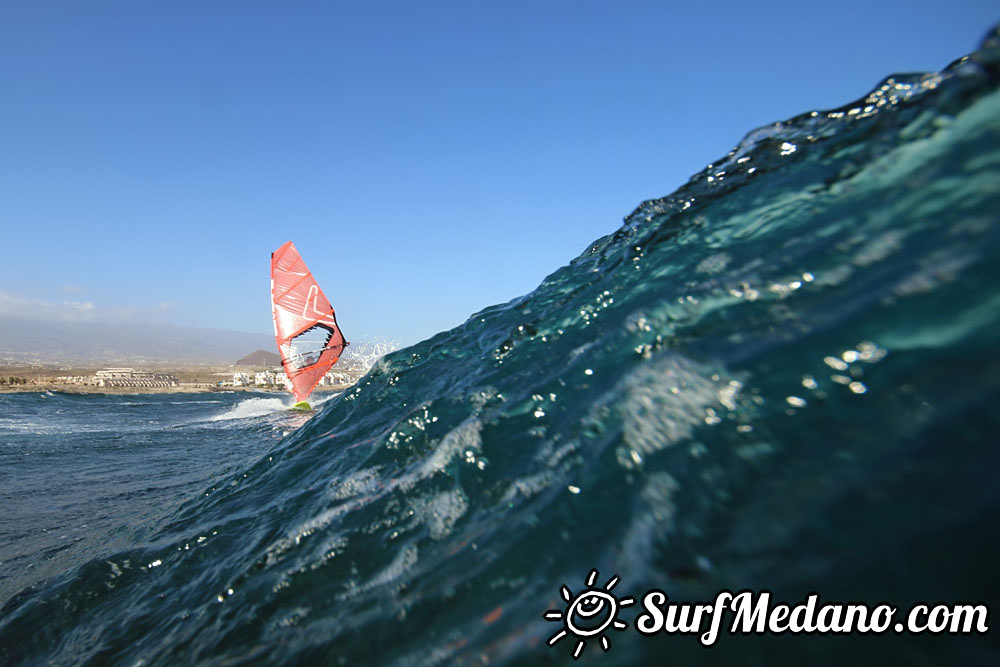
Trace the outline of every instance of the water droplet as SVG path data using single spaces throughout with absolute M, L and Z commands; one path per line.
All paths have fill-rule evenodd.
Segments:
M 829 367 L 835 370 L 842 371 L 847 370 L 848 366 L 845 362 L 840 359 L 836 357 L 830 356 L 826 356 L 823 360 Z

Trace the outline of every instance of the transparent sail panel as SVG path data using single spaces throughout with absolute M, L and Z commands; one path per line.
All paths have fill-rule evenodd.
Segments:
M 286 360 L 294 369 L 299 370 L 310 366 L 318 362 L 321 354 L 326 348 L 334 333 L 333 329 L 325 325 L 317 325 L 289 340 L 290 354 Z

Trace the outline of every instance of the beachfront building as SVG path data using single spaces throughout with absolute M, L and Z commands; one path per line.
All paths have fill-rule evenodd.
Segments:
M 169 374 L 138 371 L 132 368 L 108 368 L 98 371 L 91 379 L 91 384 L 100 387 L 158 388 L 178 386 L 179 382 L 175 376 Z
M 92 383 L 92 376 L 58 376 L 55 381 L 66 384 L 82 384 L 84 385 Z
M 275 385 L 276 379 L 274 371 L 264 371 L 255 373 L 254 384 L 258 386 L 266 386 Z
M 279 384 L 290 390 L 292 385 L 288 379 L 287 374 L 283 371 L 279 371 L 275 373 L 275 384 Z
M 320 386 L 335 386 L 353 383 L 348 374 L 340 372 L 335 372 L 331 371 L 324 375 L 320 382 Z
M 253 384 L 257 386 L 279 386 L 290 387 L 286 373 L 281 370 L 268 370 L 254 373 Z M 318 386 L 335 386 L 349 384 L 353 383 L 350 373 L 330 371 L 322 377 Z M 249 377 L 246 383 L 249 384 Z

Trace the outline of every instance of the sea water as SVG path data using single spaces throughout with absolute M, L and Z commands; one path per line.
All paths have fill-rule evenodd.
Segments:
M 978 52 L 937 73 L 892 76 L 856 102 L 762 127 L 668 198 L 645 202 L 618 228 L 522 298 L 480 311 L 459 327 L 386 357 L 363 380 L 303 421 L 242 396 L 133 397 L 22 395 L 0 397 L 2 581 L 9 598 L 0 612 L 0 662 L 7 664 L 567 664 L 575 650 L 588 665 L 670 661 L 675 664 L 997 664 L 997 634 L 724 635 L 708 650 L 692 635 L 643 636 L 634 628 L 640 604 L 615 609 L 622 625 L 599 635 L 555 637 L 568 628 L 568 599 L 593 583 L 622 600 L 656 588 L 674 600 L 709 601 L 721 590 L 766 591 L 793 603 L 816 591 L 825 600 L 907 608 L 917 602 L 990 604 L 998 600 L 1000 376 L 1000 42 L 994 32 Z
M 0 547 L 0 596 L 4 601 L 25 587 L 94 558 L 95 554 L 135 544 L 182 502 L 204 490 L 205 484 L 241 469 L 265 452 L 269 444 L 301 425 L 305 419 L 284 412 L 287 401 L 268 393 L 250 394 L 231 392 L 130 395 L 74 394 L 48 391 L 37 393 L 0 394 Z

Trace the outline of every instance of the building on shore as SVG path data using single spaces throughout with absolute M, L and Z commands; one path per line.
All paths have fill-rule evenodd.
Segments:
M 274 371 L 264 371 L 255 373 L 254 384 L 258 386 L 267 386 L 276 384 L 276 379 Z
M 285 371 L 277 369 L 255 372 L 252 378 L 246 373 L 238 372 L 233 375 L 232 381 L 224 381 L 222 386 L 259 386 L 268 387 L 279 386 L 291 388 Z M 352 384 L 355 380 L 349 372 L 330 371 L 321 378 L 318 386 L 336 386 L 348 384 Z
M 179 385 L 178 379 L 171 374 L 137 371 L 132 368 L 108 368 L 96 372 L 91 380 L 91 384 L 100 387 L 122 387 L 145 388 L 175 387 Z
M 92 382 L 93 376 L 59 376 L 55 378 L 57 382 L 65 384 L 79 384 L 84 385 L 93 384 Z
M 348 384 L 353 384 L 354 381 L 348 373 L 330 371 L 324 375 L 320 382 L 320 386 L 334 386 Z
M 105 388 L 156 388 L 179 387 L 283 387 L 290 390 L 291 385 L 285 372 L 280 369 L 267 370 L 250 374 L 243 371 L 225 375 L 226 379 L 206 382 L 182 382 L 173 374 L 147 372 L 125 367 L 99 369 L 92 377 L 68 378 L 59 378 L 66 381 L 75 380 L 94 386 Z M 331 371 L 322 377 L 318 386 L 335 386 L 352 384 L 355 380 L 350 372 Z

